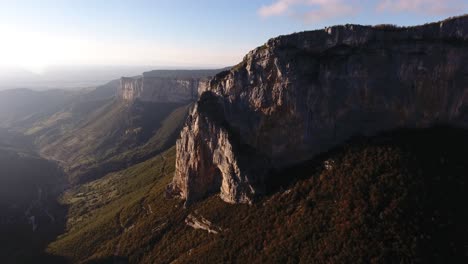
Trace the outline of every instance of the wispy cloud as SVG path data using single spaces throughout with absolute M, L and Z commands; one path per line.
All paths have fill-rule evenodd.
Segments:
M 301 1 L 293 0 L 279 0 L 269 5 L 265 5 L 260 8 L 258 12 L 260 16 L 265 17 L 275 16 L 284 15 L 288 12 L 289 12 L 290 7 L 296 4 Z
M 408 12 L 424 14 L 443 15 L 467 12 L 468 4 L 466 0 L 381 0 L 377 7 L 378 12 L 379 11 L 404 12 Z
M 349 2 L 351 1 L 341 0 L 277 0 L 269 5 L 264 5 L 258 10 L 258 14 L 262 17 L 281 16 L 289 16 L 298 18 L 308 23 L 318 22 L 342 16 L 355 14 L 360 10 Z

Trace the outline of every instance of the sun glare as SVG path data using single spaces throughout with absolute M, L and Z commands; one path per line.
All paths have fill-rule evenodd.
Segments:
M 159 42 L 155 44 L 148 41 L 139 41 L 124 39 L 115 36 L 102 39 L 92 35 L 66 35 L 27 31 L 10 25 L 0 25 L 0 33 L 2 37 L 0 44 L 0 67 L 11 67 L 24 69 L 36 74 L 42 74 L 50 66 L 73 65 L 148 65 L 162 63 L 167 65 L 176 64 L 185 65 L 196 64 L 200 61 L 206 60 L 213 63 L 219 61 L 229 61 L 233 63 L 242 57 L 242 51 L 238 50 L 224 53 L 218 51 L 214 53 L 212 47 L 199 48 L 195 51 L 184 49 L 183 45 Z
M 47 66 L 64 63 L 68 53 L 70 52 L 73 47 L 72 43 L 63 38 L 52 36 L 37 32 L 28 32 L 16 30 L 15 28 L 9 27 L 0 27 L 1 34 L 6 37 L 0 42 L 0 48 L 1 66 L 12 67 L 18 67 L 32 72 L 36 74 L 42 74 Z

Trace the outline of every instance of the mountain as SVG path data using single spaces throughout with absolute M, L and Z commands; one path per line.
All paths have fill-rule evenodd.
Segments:
M 424 128 L 439 124 L 446 124 L 468 128 L 468 69 L 465 62 L 468 58 L 468 15 L 421 26 L 402 28 L 387 25 L 374 27 L 355 25 L 334 26 L 325 29 L 293 34 L 272 39 L 262 46 L 248 53 L 240 64 L 214 77 L 205 88 L 187 120 L 177 144 L 176 174 L 170 188 L 173 194 L 182 198 L 189 204 L 211 193 L 219 193 L 223 200 L 230 203 L 252 203 L 257 196 L 263 193 L 271 170 L 276 170 L 302 162 L 343 142 L 354 135 L 374 135 L 379 132 L 400 128 Z
M 467 199 L 468 151 L 468 69 L 465 62 L 468 56 L 468 15 L 417 27 L 400 28 L 391 25 L 369 26 L 347 25 L 277 37 L 248 53 L 240 64 L 228 69 L 212 70 L 160 70 L 112 81 L 95 89 L 85 89 L 69 93 L 53 91 L 26 93 L 31 106 L 22 104 L 15 92 L 8 91 L 3 103 L 13 103 L 0 122 L 5 128 L 0 130 L 0 261 L 8 263 L 339 263 L 466 263 L 468 259 L 468 213 L 464 204 Z
M 468 242 L 467 211 L 463 209 L 463 201 L 467 200 L 468 168 L 464 158 L 468 153 L 468 131 L 466 127 L 466 68 L 462 62 L 466 58 L 467 17 L 411 28 L 343 26 L 279 37 L 249 53 L 242 63 L 215 76 L 200 88 L 201 95 L 187 117 L 176 147 L 131 166 L 70 189 L 62 196 L 69 212 L 66 232 L 49 245 L 47 253 L 69 258 L 73 262 L 116 263 L 371 263 L 441 262 L 462 263 L 468 259 L 466 248 Z M 134 93 L 137 102 L 141 93 Z

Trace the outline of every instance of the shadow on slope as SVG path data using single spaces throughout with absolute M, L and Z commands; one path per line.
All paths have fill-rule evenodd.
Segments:
M 10 141 L 11 137 L 6 135 L 7 142 L 3 141 L 5 134 L 0 132 L 0 241 L 0 259 L 2 263 L 61 263 L 66 262 L 66 258 L 50 255 L 45 253 L 46 246 L 65 230 L 65 216 L 67 212 L 67 207 L 59 204 L 58 199 L 64 183 L 64 174 L 55 163 L 42 159 L 22 146 L 28 144 L 22 140 L 20 148 L 15 148 L 16 141 Z
M 93 180 L 110 172 L 119 170 L 145 160 L 169 148 L 174 144 L 187 113 L 190 104 L 172 103 L 150 103 L 137 101 L 131 104 L 118 100 L 111 100 L 96 108 L 90 113 L 81 114 L 82 118 L 65 126 L 59 123 L 52 125 L 47 129 L 35 134 L 41 152 L 44 156 L 60 161 L 70 176 L 71 183 L 81 183 Z M 76 109 L 68 111 L 70 115 L 76 115 Z
M 464 206 L 464 201 L 468 200 L 468 166 L 466 159 L 468 152 L 468 130 L 446 127 L 436 127 L 429 129 L 406 129 L 389 132 L 373 137 L 359 137 L 313 160 L 277 173 L 268 197 L 251 207 L 239 205 L 232 206 L 223 204 L 218 198 L 211 198 L 191 208 L 213 222 L 229 230 L 214 239 L 216 243 L 201 239 L 200 245 L 178 259 L 182 263 L 227 261 L 258 263 L 330 263 L 350 263 L 441 262 L 462 263 L 468 261 L 468 211 Z M 156 245 L 153 257 L 166 250 Z M 324 166 L 326 160 L 330 166 Z
M 406 129 L 386 133 L 373 137 L 356 138 L 312 161 L 278 172 L 276 179 L 289 179 L 274 183 L 268 195 L 252 206 L 226 204 L 215 195 L 184 210 L 178 199 L 167 200 L 164 196 L 165 185 L 171 181 L 174 170 L 175 149 L 124 171 L 114 173 L 69 193 L 70 213 L 76 221 L 70 230 L 50 246 L 51 252 L 76 259 L 101 260 L 122 257 L 132 263 L 144 262 L 159 263 L 220 263 L 224 262 L 267 263 L 347 263 L 444 262 L 459 263 L 468 260 L 468 213 L 463 203 L 468 199 L 467 185 L 468 165 L 466 159 L 468 148 L 468 131 L 456 128 L 439 127 L 428 129 Z M 185 219 L 190 214 L 202 216 L 222 230 L 218 236 L 186 226 Z M 326 159 L 331 166 L 324 167 Z

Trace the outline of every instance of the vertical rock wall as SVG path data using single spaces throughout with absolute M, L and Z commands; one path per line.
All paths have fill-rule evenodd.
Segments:
M 227 71 L 219 74 L 200 90 L 202 95 L 188 118 L 177 144 L 176 172 L 170 189 L 190 203 L 210 193 L 218 192 L 223 200 L 232 203 L 250 203 L 258 193 L 262 193 L 262 186 L 269 169 L 287 166 L 309 158 L 336 145 L 357 134 L 372 135 L 378 132 L 403 127 L 426 127 L 441 123 L 464 127 L 468 126 L 468 38 L 468 16 L 411 28 L 375 27 L 353 25 L 339 26 L 275 38 L 249 53 L 240 64 Z

